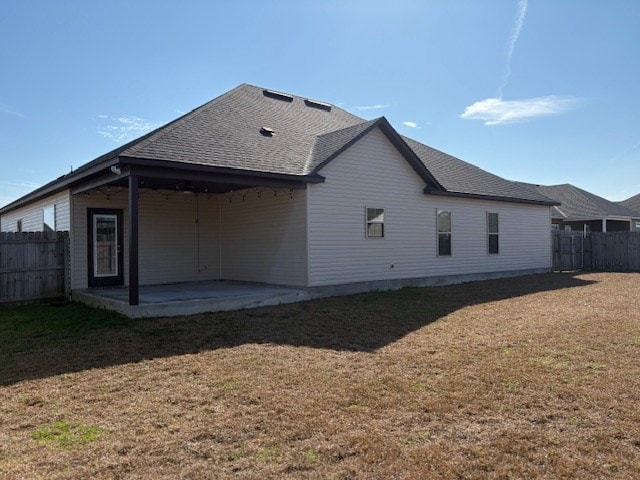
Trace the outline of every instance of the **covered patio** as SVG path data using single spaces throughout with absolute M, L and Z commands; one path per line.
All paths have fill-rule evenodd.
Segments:
M 239 171 L 119 156 L 107 170 L 103 167 L 89 180 L 71 189 L 76 215 L 74 226 L 80 237 L 80 244 L 87 243 L 88 252 L 78 251 L 74 285 L 84 284 L 86 255 L 89 274 L 88 288 L 72 287 L 74 299 L 94 306 L 109 308 L 133 317 L 172 315 L 236 309 L 296 301 L 278 299 L 292 297 L 299 301 L 304 291 L 280 286 L 301 283 L 268 277 L 279 268 L 267 264 L 263 269 L 264 277 L 247 275 L 246 270 L 260 271 L 250 254 L 236 251 L 239 247 L 248 248 L 241 239 L 252 239 L 251 251 L 262 251 L 264 263 L 290 262 L 291 255 L 297 256 L 280 243 L 270 242 L 264 229 L 225 225 L 225 235 L 237 234 L 235 238 L 222 237 L 222 218 L 226 214 L 229 222 L 238 217 L 237 212 L 226 212 L 219 203 L 239 191 L 238 198 L 256 215 L 269 219 L 271 225 L 287 225 L 288 221 L 299 224 L 297 220 L 289 217 L 280 221 L 269 211 L 260 213 L 258 206 L 297 198 L 292 204 L 304 205 L 294 192 L 305 190 L 308 182 L 316 183 L 324 180 L 319 176 L 297 176 Z M 190 194 L 181 196 L 185 199 L 193 199 L 195 221 L 189 223 L 195 231 L 195 244 L 191 246 L 184 223 L 167 224 L 166 219 L 176 217 L 183 222 L 185 210 L 175 210 L 176 199 L 171 192 Z M 175 260 L 171 266 L 166 265 L 170 259 L 180 259 L 188 249 L 196 252 L 197 262 L 191 276 L 182 271 L 173 278 L 165 278 L 177 268 Z M 148 191 L 171 201 L 161 206 L 141 203 L 143 195 L 146 200 Z M 158 244 L 172 235 L 183 237 L 169 246 Z M 271 260 L 273 253 L 267 248 L 280 248 L 282 258 Z M 104 264 L 98 248 L 107 248 L 110 253 Z M 272 200 L 261 198 L 261 191 L 273 191 Z M 247 217 L 247 225 L 259 225 L 259 219 Z M 255 264 L 238 266 L 239 262 L 253 260 Z M 160 279 L 152 278 L 160 270 L 165 270 Z M 166 229 L 161 231 L 154 227 L 164 222 Z M 207 207 L 203 202 L 205 198 L 215 202 Z M 297 242 L 297 236 L 288 235 L 289 240 Z M 236 203 L 225 208 L 242 208 Z M 113 192 L 124 192 L 126 197 L 118 196 Z M 82 232 L 86 223 L 86 241 Z M 144 245 L 140 242 L 144 233 L 146 240 Z M 181 265 L 192 265 L 186 259 Z M 89 216 L 88 224 L 85 218 L 85 210 Z M 101 228 L 109 220 L 108 228 Z M 222 242 L 226 247 L 223 257 Z
M 73 299 L 94 307 L 111 309 L 130 317 L 177 316 L 208 312 L 225 311 L 297 302 L 310 298 L 306 289 L 248 282 L 220 280 L 186 282 L 158 285 L 139 286 L 139 304 L 130 306 L 129 297 L 130 293 L 127 287 L 96 288 L 73 291 Z

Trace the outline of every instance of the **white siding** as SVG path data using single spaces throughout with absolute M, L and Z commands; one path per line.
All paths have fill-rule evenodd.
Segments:
M 2 215 L 1 224 L 1 228 L 3 232 L 8 232 L 17 231 L 17 221 L 22 218 L 22 231 L 26 232 L 43 230 L 43 208 L 51 205 L 55 205 L 56 222 L 56 230 L 61 231 L 68 231 L 70 228 L 70 195 L 69 190 L 64 190 L 35 202 Z
M 185 195 L 181 193 L 168 192 L 169 196 L 150 190 L 141 189 L 139 204 L 139 277 L 141 285 L 212 279 L 220 279 L 219 248 L 219 219 L 220 215 L 217 197 Z M 87 208 L 105 208 L 122 209 L 124 213 L 124 262 L 125 284 L 128 284 L 128 247 L 127 243 L 128 227 L 127 189 L 107 199 L 106 196 L 94 191 L 89 196 L 82 194 L 73 196 L 72 276 L 72 289 L 87 288 L 88 282 L 87 225 Z M 199 210 L 199 221 L 196 225 L 196 210 Z
M 550 231 L 549 208 L 540 206 L 436 196 L 423 194 L 424 182 L 397 151 L 380 130 L 375 129 L 327 165 L 321 172 L 327 182 L 309 186 L 309 286 L 316 286 L 376 280 L 452 275 L 545 268 L 550 268 Z M 436 250 L 436 209 L 450 210 L 452 214 L 452 257 L 438 257 Z M 385 208 L 385 238 L 365 238 L 365 207 Z M 487 211 L 499 213 L 499 255 L 487 255 L 486 216 Z
M 276 197 L 271 189 L 264 190 L 258 199 L 257 192 L 252 190 L 234 192 L 230 202 L 227 196 L 198 196 L 199 223 L 196 224 L 196 196 L 169 192 L 168 201 L 162 193 L 141 189 L 139 204 L 139 276 L 141 285 L 212 279 L 226 279 L 303 286 L 307 283 L 306 228 L 306 191 L 293 191 L 293 199 L 289 191 L 279 190 Z M 127 189 L 107 199 L 105 195 L 94 191 L 89 196 L 82 194 L 73 197 L 72 289 L 88 288 L 87 208 L 103 208 L 122 209 L 124 213 L 124 262 L 125 284 L 128 284 L 128 224 Z
M 265 189 L 258 198 L 257 191 L 249 190 L 234 193 L 231 201 L 221 196 L 223 218 L 222 227 L 223 246 L 221 254 L 223 259 L 222 278 L 227 279 L 301 286 L 307 285 L 307 259 L 306 190 L 287 191 L 278 189 L 276 197 L 271 189 Z M 239 194 L 245 195 L 244 201 Z

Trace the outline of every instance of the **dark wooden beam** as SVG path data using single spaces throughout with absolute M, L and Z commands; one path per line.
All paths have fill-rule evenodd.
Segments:
M 308 182 L 302 179 L 259 177 L 251 177 L 244 175 L 240 175 L 213 173 L 180 169 L 172 169 L 132 165 L 132 166 L 125 165 L 122 169 L 123 175 L 136 175 L 141 178 L 167 180 L 179 182 L 184 181 L 215 184 L 225 184 L 252 187 L 259 186 L 264 187 L 294 189 L 301 190 L 306 188 Z M 315 179 L 316 184 L 320 182 L 320 180 Z
M 128 177 L 129 189 L 129 220 L 128 224 L 129 230 L 128 240 L 129 260 L 129 305 L 139 305 L 139 259 L 138 255 L 139 237 L 138 225 L 139 221 L 138 208 L 138 175 L 131 175 Z
M 126 156 L 119 156 L 121 166 L 154 167 L 169 171 L 185 171 L 207 173 L 225 176 L 227 175 L 248 177 L 255 178 L 264 178 L 301 181 L 307 183 L 322 183 L 325 179 L 320 174 L 299 175 L 282 173 L 264 172 L 237 169 L 226 167 L 219 167 L 211 165 L 193 164 L 188 163 L 146 159 Z

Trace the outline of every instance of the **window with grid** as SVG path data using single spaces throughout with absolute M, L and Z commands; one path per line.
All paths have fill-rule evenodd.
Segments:
M 491 213 L 487 212 L 487 236 L 488 254 L 499 254 L 499 218 L 498 213 Z
M 438 256 L 451 256 L 452 252 L 452 217 L 450 211 L 438 210 L 437 213 L 437 234 L 438 238 L 437 247 L 437 252 Z
M 380 238 L 384 237 L 384 209 L 380 208 L 372 208 L 366 207 L 366 238 Z

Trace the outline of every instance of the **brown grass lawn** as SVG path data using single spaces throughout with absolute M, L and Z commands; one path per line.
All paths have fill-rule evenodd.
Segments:
M 366 478 L 568 478 L 640 478 L 640 274 L 588 274 L 551 274 L 442 287 L 358 295 L 269 308 L 168 319 L 130 320 L 75 305 L 0 309 L 0 478 L 140 478 Z

